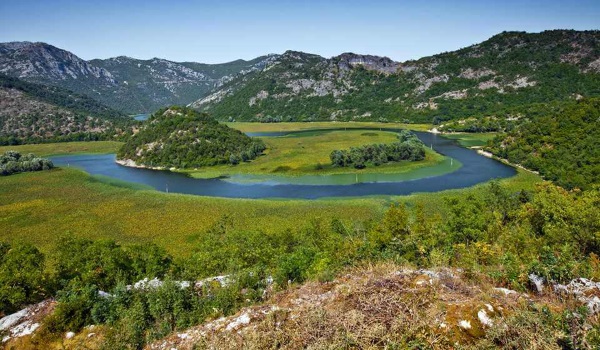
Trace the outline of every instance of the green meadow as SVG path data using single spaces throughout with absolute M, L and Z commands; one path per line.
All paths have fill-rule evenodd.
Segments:
M 91 176 L 79 169 L 59 168 L 52 171 L 17 174 L 0 179 L 0 241 L 14 242 L 19 241 L 32 243 L 45 251 L 51 251 L 61 235 L 68 234 L 93 239 L 112 239 L 125 244 L 153 242 L 163 247 L 176 256 L 187 256 L 192 252 L 206 230 L 224 218 L 228 218 L 232 229 L 269 233 L 302 228 L 316 223 L 329 224 L 333 218 L 339 219 L 348 227 L 358 227 L 371 220 L 378 220 L 391 203 L 400 201 L 410 206 L 420 203 L 433 210 L 442 206 L 444 198 L 476 193 L 478 186 L 468 189 L 418 194 L 400 197 L 385 196 L 310 200 L 261 200 L 217 198 L 178 194 L 168 194 L 152 190 L 131 188 L 123 184 Z M 540 181 L 539 176 L 520 170 L 517 176 L 500 181 L 511 190 L 532 189 L 535 183 Z
M 427 131 L 433 126 L 429 124 L 415 124 L 393 123 L 363 122 L 295 122 L 273 123 L 231 122 L 233 123 L 225 123 L 226 125 L 244 132 L 267 132 L 290 131 L 324 129 L 338 129 L 345 128 L 349 129 L 356 128 L 407 129 L 417 131 Z
M 461 146 L 466 147 L 480 147 L 486 145 L 488 141 L 492 139 L 497 136 L 497 133 L 451 133 L 449 134 L 443 134 L 443 136 L 450 139 L 457 140 Z
M 401 173 L 425 167 L 430 167 L 441 163 L 446 157 L 427 149 L 425 160 L 412 162 L 406 161 L 384 164 L 376 167 L 370 166 L 360 170 L 349 167 L 332 167 L 330 159 L 331 151 L 349 149 L 350 147 L 378 143 L 391 143 L 397 140 L 397 133 L 386 131 L 371 131 L 359 130 L 335 131 L 312 133 L 279 137 L 262 137 L 267 147 L 265 154 L 250 162 L 241 163 L 237 165 L 221 165 L 190 171 L 191 175 L 198 178 L 212 178 L 234 174 L 265 174 L 290 176 L 307 175 L 324 175 L 348 173 L 366 174 L 373 173 Z

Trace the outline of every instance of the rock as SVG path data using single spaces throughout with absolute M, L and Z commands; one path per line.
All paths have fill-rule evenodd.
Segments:
M 226 330 L 230 331 L 236 328 L 241 325 L 244 325 L 250 323 L 250 317 L 248 313 L 244 313 L 241 315 L 232 322 L 227 325 Z
M 493 321 L 492 320 L 487 314 L 486 310 L 482 309 L 480 310 L 479 310 L 477 314 L 478 318 L 482 325 L 487 326 L 489 326 L 488 327 L 493 325 Z
M 538 293 L 542 293 L 543 292 L 544 282 L 544 278 L 537 275 L 533 273 L 532 273 L 528 276 L 530 281 L 535 286 Z
M 458 324 L 459 327 L 464 330 L 468 330 L 472 328 L 470 321 L 466 320 L 461 320 Z
M 67 339 L 71 339 L 72 338 L 75 336 L 75 333 L 70 331 L 71 332 L 67 332 L 65 335 L 66 340 Z

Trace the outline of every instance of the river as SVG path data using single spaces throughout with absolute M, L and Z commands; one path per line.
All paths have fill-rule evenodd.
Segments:
M 463 165 L 453 172 L 426 172 L 419 174 L 400 174 L 396 177 L 382 174 L 362 174 L 356 177 L 356 183 L 347 184 L 348 176 L 355 177 L 355 175 L 335 175 L 311 176 L 310 181 L 294 178 L 289 181 L 282 180 L 282 176 L 266 177 L 262 176 L 258 181 L 242 181 L 244 176 L 233 177 L 232 179 L 195 179 L 181 173 L 125 167 L 115 163 L 115 155 L 76 155 L 52 157 L 53 162 L 59 166 L 69 165 L 80 168 L 93 175 L 103 175 L 125 181 L 146 185 L 160 191 L 208 196 L 236 198 L 290 198 L 313 199 L 325 197 L 347 197 L 377 195 L 405 195 L 417 192 L 434 192 L 468 187 L 497 178 L 505 178 L 517 174 L 515 169 L 498 161 L 479 155 L 475 151 L 461 147 L 456 141 L 445 138 L 440 135 L 422 132 L 414 132 L 422 141 L 439 153 L 449 157 Z M 304 133 L 327 132 L 332 130 L 310 130 L 312 131 L 249 133 L 250 136 L 270 137 L 295 135 L 300 136 Z M 332 180 L 332 176 L 343 176 L 345 185 Z

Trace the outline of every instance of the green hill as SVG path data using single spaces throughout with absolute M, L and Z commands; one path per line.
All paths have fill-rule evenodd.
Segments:
M 238 130 L 232 129 L 206 115 L 185 107 L 172 107 L 160 110 L 153 115 L 137 134 L 131 137 L 118 152 L 118 159 L 127 165 L 131 165 L 130 160 L 137 166 L 191 168 L 228 163 L 235 164 L 253 159 L 262 153 L 265 147 L 261 140 L 250 138 Z

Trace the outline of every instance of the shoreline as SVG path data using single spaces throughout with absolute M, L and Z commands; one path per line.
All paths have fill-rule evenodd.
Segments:
M 482 146 L 473 146 L 471 147 L 464 147 L 477 151 L 477 153 L 483 156 L 488 158 L 497 160 L 507 165 L 524 170 L 539 176 L 539 172 L 527 168 L 521 165 L 522 164 L 513 163 L 508 160 L 504 158 L 499 157 L 490 152 L 484 150 Z M 440 131 L 436 128 L 433 128 L 426 131 L 433 134 L 444 136 L 442 135 L 463 134 L 470 134 L 466 132 L 446 132 Z
M 134 161 L 130 159 L 125 159 L 121 160 L 116 158 L 115 163 L 116 163 L 122 166 L 134 168 L 144 169 L 155 170 L 171 170 L 169 171 L 177 170 L 176 168 L 172 168 L 168 169 L 164 167 L 152 167 L 144 165 L 138 164 Z
M 484 150 L 480 147 L 478 146 L 477 146 L 469 148 L 477 151 L 477 153 L 485 157 L 497 160 L 507 165 L 527 171 L 537 175 L 540 175 L 538 171 L 535 171 L 527 168 L 519 164 L 515 163 L 513 163 L 504 158 L 501 158 L 497 156 L 490 152 Z

